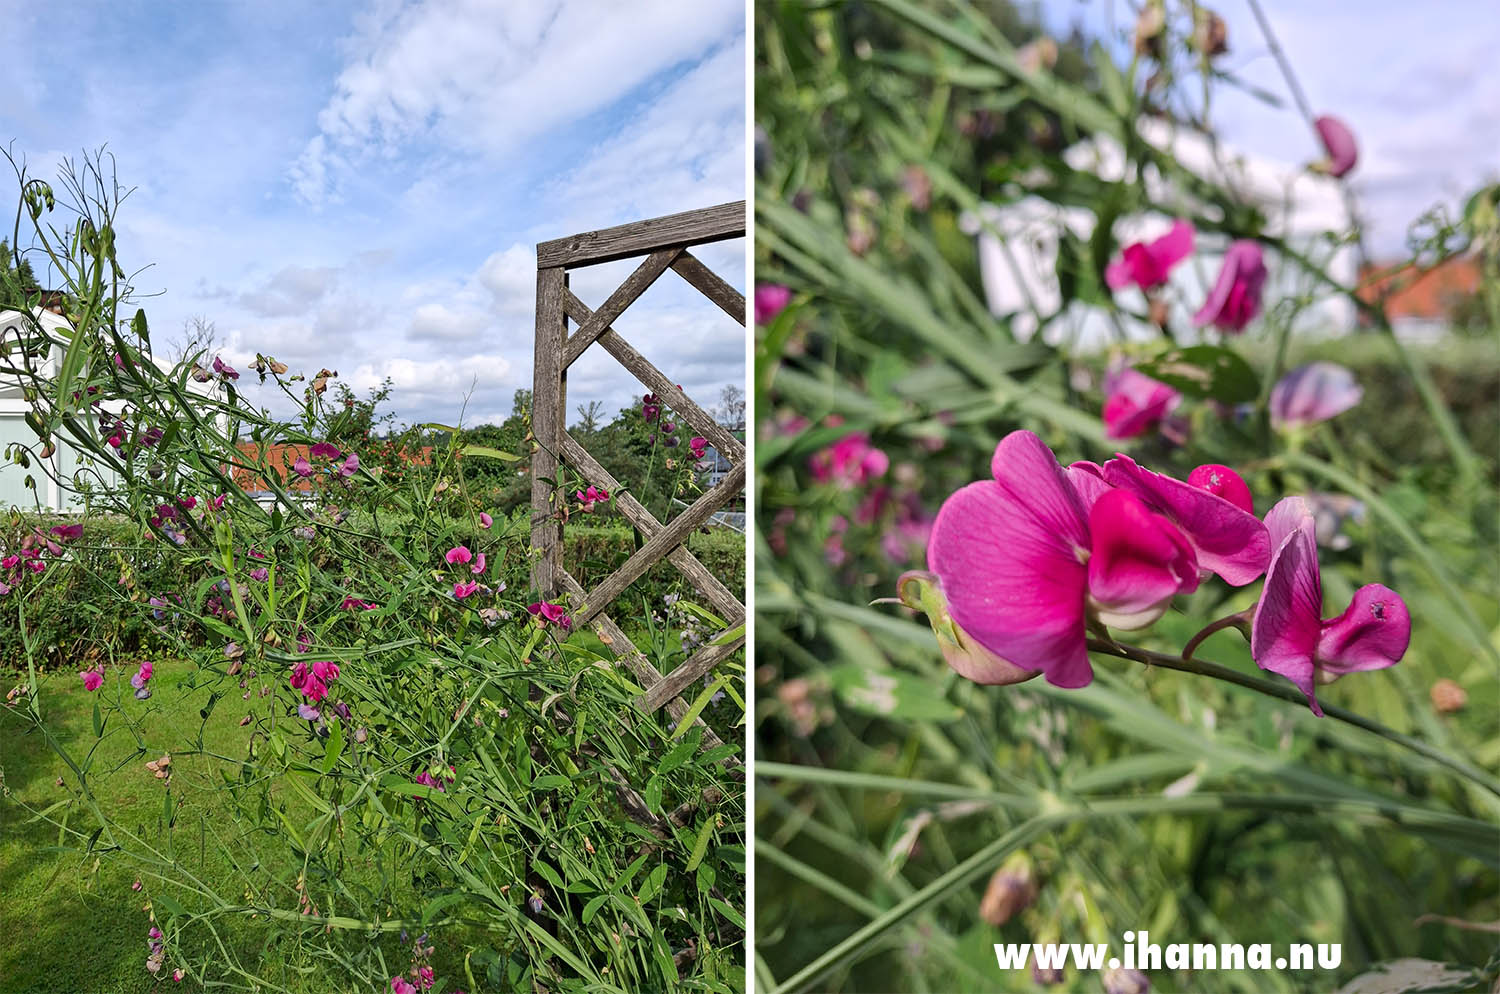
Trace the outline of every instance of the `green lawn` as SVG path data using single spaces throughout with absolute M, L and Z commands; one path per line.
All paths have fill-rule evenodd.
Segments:
M 8 793 L 0 802 L 0 984 L 6 994 L 128 994 L 153 990 L 164 980 L 174 990 L 202 990 L 191 978 L 180 986 L 170 984 L 171 961 L 158 981 L 146 971 L 148 917 L 142 910 L 147 894 L 131 890 L 136 873 L 108 858 L 85 857 L 78 852 L 95 826 L 86 810 L 74 810 L 68 824 L 84 833 L 66 840 L 76 851 L 60 850 L 58 829 L 32 819 L 22 803 L 38 810 L 71 795 L 55 781 L 68 772 L 64 763 L 20 714 L 0 713 L 0 767 Z M 208 689 L 191 687 L 192 663 L 158 662 L 149 726 L 141 731 L 150 753 L 139 756 L 134 734 L 115 716 L 108 724 L 93 761 L 91 781 L 103 808 L 158 847 L 167 846 L 159 831 L 164 789 L 143 764 L 172 750 L 172 793 L 182 800 L 172 838 L 177 861 L 230 899 L 245 889 L 233 866 L 262 858 L 287 889 L 276 903 L 292 906 L 291 885 L 297 870 L 281 840 L 251 837 L 225 792 L 203 789 L 216 761 L 186 755 L 184 746 L 202 726 L 204 751 L 232 757 L 244 754 L 248 730 L 238 725 L 246 706 L 236 695 L 224 698 L 205 722 L 198 713 L 208 701 Z M 360 991 L 335 964 L 308 961 L 298 949 L 264 948 L 272 933 L 241 917 L 228 925 L 244 966 L 265 982 L 264 990 L 301 992 Z M 43 679 L 38 698 L 50 725 L 75 760 L 81 760 L 95 743 L 92 710 L 95 696 L 84 691 L 76 675 L 69 671 Z M 438 990 L 469 987 L 462 977 L 463 948 L 453 948 L 457 934 L 437 935 L 439 974 L 449 978 Z M 394 971 L 406 963 L 397 938 L 384 948 Z M 103 693 L 129 675 L 111 671 Z M 140 716 L 146 709 L 131 699 L 126 712 Z

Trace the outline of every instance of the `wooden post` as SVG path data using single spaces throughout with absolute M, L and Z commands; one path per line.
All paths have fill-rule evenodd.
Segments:
M 541 553 L 533 568 L 533 583 L 544 599 L 552 597 L 557 589 L 556 567 L 561 563 L 560 530 L 553 504 L 556 489 L 551 482 L 558 474 L 565 400 L 563 375 L 560 366 L 566 332 L 566 319 L 563 312 L 566 274 L 562 266 L 538 269 L 532 410 L 532 432 L 535 444 L 531 462 L 532 490 L 532 546 Z

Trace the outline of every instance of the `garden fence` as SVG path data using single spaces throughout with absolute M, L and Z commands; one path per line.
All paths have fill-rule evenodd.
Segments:
M 693 246 L 746 235 L 746 204 L 741 201 L 543 242 L 537 246 L 537 294 L 532 429 L 536 444 L 532 457 L 532 544 L 539 555 L 532 579 L 545 600 L 561 591 L 573 595 L 575 624 L 588 624 L 646 690 L 637 702 L 648 713 L 664 708 L 679 721 L 690 707 L 679 696 L 744 644 L 745 608 L 739 596 L 724 586 L 688 549 L 684 541 L 745 488 L 745 445 L 697 404 L 611 326 L 669 268 L 737 321 L 746 324 L 745 296 L 687 251 Z M 567 370 L 587 349 L 596 344 L 606 350 L 693 430 L 733 464 L 721 480 L 665 524 L 648 511 L 566 430 Z M 605 611 L 630 584 L 663 558 L 673 564 L 729 627 L 668 674 L 662 675 Z M 587 592 L 563 564 L 562 520 L 557 503 L 567 498 L 555 484 L 561 461 L 593 485 L 609 490 L 618 511 L 643 535 L 644 543 L 613 573 Z M 577 268 L 641 256 L 643 261 L 596 310 L 588 307 L 569 288 L 569 272 Z M 704 727 L 703 744 L 719 745 L 716 735 Z

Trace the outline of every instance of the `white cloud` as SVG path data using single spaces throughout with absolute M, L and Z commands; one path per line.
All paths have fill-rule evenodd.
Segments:
M 301 197 L 316 204 L 339 187 L 343 154 L 355 163 L 376 155 L 390 156 L 418 140 L 494 157 L 517 151 L 533 138 L 613 105 L 664 70 L 698 59 L 719 38 L 742 21 L 743 7 L 738 0 L 714 0 L 694 4 L 689 17 L 678 0 L 638 0 L 629 4 L 607 4 L 587 0 L 511 3 L 500 0 L 428 0 L 396 8 L 389 5 L 372 15 L 348 46 L 350 59 L 336 81 L 334 95 L 318 116 L 319 134 L 309 141 L 291 175 Z

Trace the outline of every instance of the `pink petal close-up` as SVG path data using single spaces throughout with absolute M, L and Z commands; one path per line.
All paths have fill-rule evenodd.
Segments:
M 1248 240 L 1237 240 L 1230 245 L 1224 256 L 1218 277 L 1203 306 L 1194 316 L 1194 323 L 1199 326 L 1213 325 L 1226 332 L 1239 333 L 1260 313 L 1262 294 L 1267 275 L 1263 251 L 1258 243 Z
M 1105 277 L 1108 286 L 1117 291 L 1133 284 L 1147 290 L 1166 284 L 1173 266 L 1192 253 L 1194 245 L 1194 229 L 1188 221 L 1177 219 L 1164 235 L 1152 241 L 1131 243 L 1123 248 L 1121 257 L 1106 266 Z
M 1277 545 L 1252 624 L 1251 654 L 1259 668 L 1285 676 L 1306 696 L 1311 711 L 1320 716 L 1324 713 L 1315 696 L 1315 686 L 1332 682 L 1344 674 L 1389 667 L 1401 659 L 1409 645 L 1411 621 L 1405 602 L 1391 589 L 1375 583 L 1359 589 L 1342 615 L 1322 621 L 1322 592 L 1315 537 L 1315 522 L 1309 506 L 1299 497 L 1289 497 L 1279 502 L 1266 519 L 1267 530 Z
M 1163 514 L 1178 526 L 1193 546 L 1199 567 L 1219 576 L 1232 586 L 1243 586 L 1252 582 L 1265 572 L 1270 556 L 1270 541 L 1264 524 L 1232 501 L 1201 488 L 1145 469 L 1126 456 L 1118 455 L 1102 467 L 1105 482 L 1132 490 L 1153 510 Z

